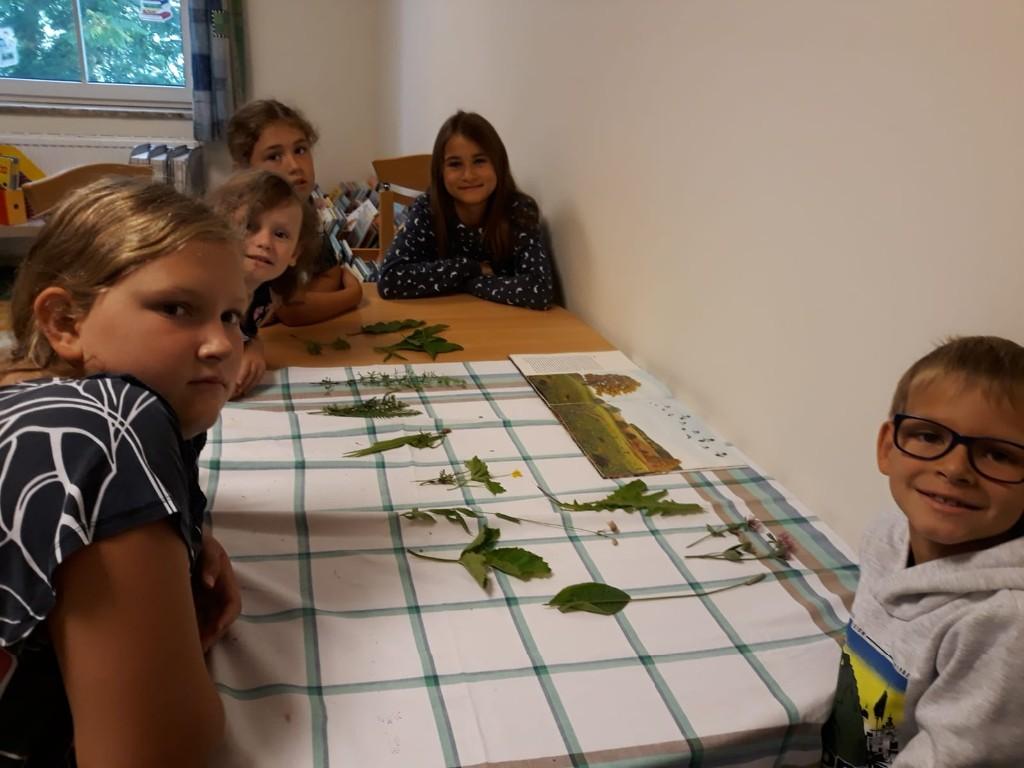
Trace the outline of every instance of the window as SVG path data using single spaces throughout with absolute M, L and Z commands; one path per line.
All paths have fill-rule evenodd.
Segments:
M 192 107 L 187 24 L 182 24 L 182 0 L 3 0 L 0 4 L 0 97 L 20 102 L 121 106 Z

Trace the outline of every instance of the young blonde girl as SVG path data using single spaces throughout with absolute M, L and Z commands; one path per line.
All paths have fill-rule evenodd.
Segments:
M 13 361 L 0 380 L 0 618 L 0 754 L 20 765 L 180 766 L 204 764 L 224 729 L 221 704 L 202 655 L 239 613 L 239 592 L 226 553 L 202 527 L 205 499 L 197 483 L 197 452 L 236 380 L 242 352 L 241 317 L 247 302 L 240 245 L 232 228 L 205 206 L 164 186 L 122 180 L 97 182 L 74 193 L 57 208 L 19 270 L 13 290 L 12 313 L 17 343 Z
M 258 328 L 294 302 L 301 301 L 319 245 L 318 219 L 311 206 L 298 197 L 290 184 L 278 175 L 267 171 L 251 170 L 236 174 L 210 195 L 209 201 L 214 210 L 224 216 L 238 228 L 244 241 L 246 284 L 252 298 L 242 322 L 242 330 L 246 340 L 242 364 L 233 397 L 244 395 L 262 376 L 266 368 L 262 345 L 258 337 Z
M 436 137 L 431 160 L 431 184 L 429 190 L 415 200 L 407 215 L 406 222 L 391 244 L 382 267 L 378 287 L 381 298 L 411 298 L 465 292 L 493 301 L 534 309 L 547 309 L 555 299 L 552 263 L 541 233 L 539 208 L 533 199 L 518 190 L 510 170 L 506 149 L 494 127 L 481 115 L 459 111 L 446 120 Z
M 232 116 L 228 128 L 228 146 L 237 167 L 262 169 L 276 173 L 287 179 L 300 197 L 316 206 L 325 202 L 317 190 L 313 148 L 318 139 L 317 131 L 300 112 L 276 100 L 258 100 L 245 105 Z M 362 286 L 358 279 L 339 264 L 332 248 L 324 236 L 321 242 L 310 282 L 304 294 L 278 311 L 278 317 L 285 325 L 296 326 L 322 322 L 354 309 L 361 302 Z

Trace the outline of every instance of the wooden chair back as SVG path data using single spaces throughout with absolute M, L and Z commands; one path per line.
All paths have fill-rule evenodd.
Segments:
M 395 232 L 394 219 L 394 206 L 396 202 L 409 206 L 418 195 L 429 188 L 431 155 L 422 154 L 373 160 L 373 168 L 382 187 L 379 198 L 379 256 L 383 257 L 394 237 Z M 411 193 L 396 191 L 393 187 L 398 187 Z

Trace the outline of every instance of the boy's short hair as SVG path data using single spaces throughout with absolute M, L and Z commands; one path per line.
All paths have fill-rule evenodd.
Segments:
M 274 122 L 284 122 L 293 126 L 305 135 L 311 145 L 316 143 L 319 137 L 315 129 L 301 112 L 274 99 L 264 99 L 250 102 L 237 110 L 232 116 L 228 125 L 227 142 L 233 161 L 238 165 L 244 167 L 250 165 L 253 150 L 265 128 Z
M 911 389 L 923 379 L 944 374 L 958 374 L 975 383 L 984 385 L 992 395 L 1016 406 L 1024 389 L 1024 348 L 1012 341 L 994 336 L 968 336 L 951 338 L 913 364 L 902 376 L 896 388 L 890 410 L 890 416 L 904 412 L 908 403 Z

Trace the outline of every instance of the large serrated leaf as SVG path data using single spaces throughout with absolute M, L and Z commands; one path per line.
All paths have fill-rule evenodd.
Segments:
M 483 552 L 494 548 L 501 534 L 500 530 L 496 528 L 484 527 L 479 530 L 477 537 L 463 550 L 463 553 L 472 552 Z
M 533 553 L 518 547 L 490 549 L 485 555 L 485 561 L 490 567 L 522 580 L 527 581 L 533 578 L 543 578 L 551 575 L 551 569 L 544 559 Z
M 360 333 L 367 334 L 384 334 L 396 332 L 402 330 L 421 327 L 425 325 L 425 321 L 412 319 L 407 319 L 384 322 L 380 322 L 361 326 Z
M 484 555 L 478 552 L 468 551 L 464 551 L 460 557 L 458 562 L 463 565 L 481 587 L 486 589 L 488 580 L 488 576 L 487 572 L 488 568 Z
M 560 612 L 584 611 L 604 615 L 613 615 L 624 609 L 629 603 L 631 598 L 627 593 L 610 585 L 592 582 L 587 582 L 568 586 L 557 593 L 546 605 L 558 608 Z
M 412 510 L 405 512 L 401 514 L 402 517 L 411 520 L 417 520 L 426 522 L 430 524 L 436 524 L 436 518 L 427 511 L 422 511 L 417 508 L 413 508 Z
M 455 509 L 438 509 L 431 511 L 442 516 L 451 523 L 458 525 L 468 534 L 471 532 L 464 516 Z
M 703 511 L 703 507 L 698 504 L 676 502 L 666 497 L 668 490 L 661 490 L 646 494 L 648 489 L 645 482 L 638 479 L 620 487 L 603 499 L 592 502 L 562 502 L 544 490 L 545 495 L 561 508 L 574 511 L 607 511 L 622 509 L 628 512 L 640 511 L 647 516 L 656 515 L 676 515 L 695 514 Z

